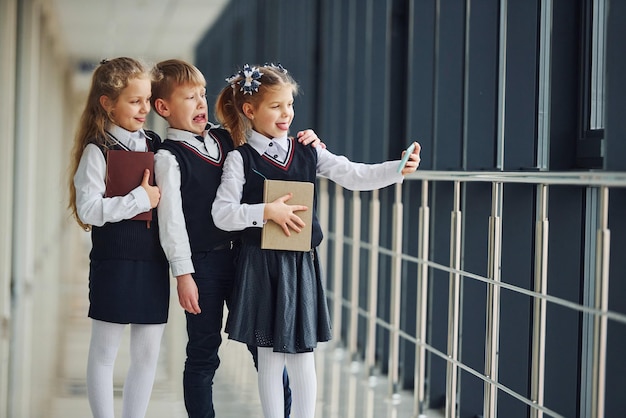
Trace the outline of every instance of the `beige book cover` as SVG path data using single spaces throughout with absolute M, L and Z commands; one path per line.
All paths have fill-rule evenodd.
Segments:
M 311 248 L 311 240 L 313 208 L 314 184 L 309 182 L 274 180 L 264 180 L 264 203 L 269 203 L 288 193 L 293 193 L 293 197 L 285 203 L 289 205 L 303 205 L 308 207 L 308 210 L 296 212 L 297 214 L 304 222 L 305 226 L 299 233 L 292 230 L 290 236 L 286 235 L 280 226 L 272 221 L 268 221 L 262 229 L 261 242 L 261 249 L 268 249 L 298 251 L 309 251 Z

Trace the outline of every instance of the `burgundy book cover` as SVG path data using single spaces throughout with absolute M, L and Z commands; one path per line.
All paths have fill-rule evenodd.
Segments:
M 146 167 L 150 171 L 149 185 L 154 185 L 154 152 L 137 152 L 122 150 L 107 150 L 106 183 L 105 197 L 124 196 L 141 184 Z M 139 220 L 152 221 L 152 210 L 148 211 L 137 215 L 131 220 Z

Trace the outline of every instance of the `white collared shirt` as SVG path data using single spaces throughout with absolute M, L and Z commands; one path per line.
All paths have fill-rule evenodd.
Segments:
M 241 203 L 245 181 L 243 161 L 241 154 L 236 151 L 231 151 L 227 156 L 224 164 L 222 178 L 212 209 L 212 215 L 216 226 L 227 231 L 236 231 L 251 227 L 263 227 L 263 220 L 264 204 L 245 204 Z M 318 158 L 316 170 L 317 176 L 327 178 L 350 190 L 373 190 L 403 181 L 403 176 L 397 172 L 398 160 L 375 164 L 353 163 L 345 157 L 333 154 L 325 148 L 316 147 Z M 248 139 L 248 143 L 261 155 L 266 154 L 271 158 L 279 160 L 287 158 L 289 143 L 287 137 L 269 139 L 253 130 Z
M 83 223 L 95 226 L 101 226 L 108 222 L 116 222 L 131 218 L 140 213 L 146 212 L 151 209 L 150 201 L 147 192 L 140 185 L 125 196 L 105 198 L 106 160 L 100 148 L 94 144 L 88 144 L 83 151 L 78 167 L 73 179 L 76 190 L 76 204 L 78 216 Z M 131 151 L 147 151 L 146 135 L 143 130 L 131 132 L 115 125 L 107 125 L 107 131 L 113 140 Z
M 167 128 L 167 139 L 183 142 L 204 156 L 208 157 L 213 160 L 219 161 L 220 157 L 220 150 L 218 144 L 212 136 L 208 134 L 209 130 L 205 130 L 201 136 L 204 138 L 204 141 L 199 140 L 194 133 L 188 131 L 172 128 Z
M 162 247 L 170 264 L 170 268 L 174 277 L 195 272 L 191 256 L 191 249 L 182 207 L 182 198 L 180 190 L 181 184 L 181 177 L 180 166 L 175 156 L 169 150 L 161 149 L 155 154 L 155 180 L 161 192 L 161 198 L 157 207 L 159 223 L 159 234 Z M 221 158 L 220 149 L 214 138 L 205 131 L 204 136 L 204 142 L 198 140 L 192 132 L 171 128 L 167 128 L 167 139 L 184 143 L 209 159 L 219 162 Z

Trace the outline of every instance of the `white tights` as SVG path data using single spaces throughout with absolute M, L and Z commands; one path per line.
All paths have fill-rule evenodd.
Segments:
M 122 418 L 140 418 L 145 416 L 154 381 L 162 336 L 165 328 L 165 324 L 131 324 L 130 333 L 130 364 L 123 388 Z M 92 320 L 92 329 L 87 368 L 87 389 L 89 402 L 94 418 L 114 418 L 113 383 L 113 376 L 114 364 L 123 334 L 126 325 Z
M 291 414 L 292 418 L 313 418 L 315 414 L 316 393 L 317 389 L 315 365 L 313 352 L 294 354 L 272 352 L 273 348 L 258 347 L 258 384 L 261 403 L 265 418 L 284 418 L 284 404 L 283 371 L 286 365 L 293 397 Z

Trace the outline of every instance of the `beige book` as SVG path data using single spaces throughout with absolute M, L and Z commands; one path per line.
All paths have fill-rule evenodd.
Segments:
M 285 203 L 289 205 L 302 205 L 307 206 L 308 210 L 304 211 L 298 211 L 297 214 L 304 222 L 305 226 L 299 233 L 292 230 L 290 232 L 291 236 L 286 235 L 280 226 L 272 221 L 268 221 L 262 228 L 261 241 L 261 248 L 266 249 L 300 251 L 309 251 L 311 248 L 311 241 L 313 209 L 314 184 L 309 182 L 274 180 L 266 180 L 264 182 L 264 203 L 269 203 L 289 193 L 293 193 L 293 197 Z

